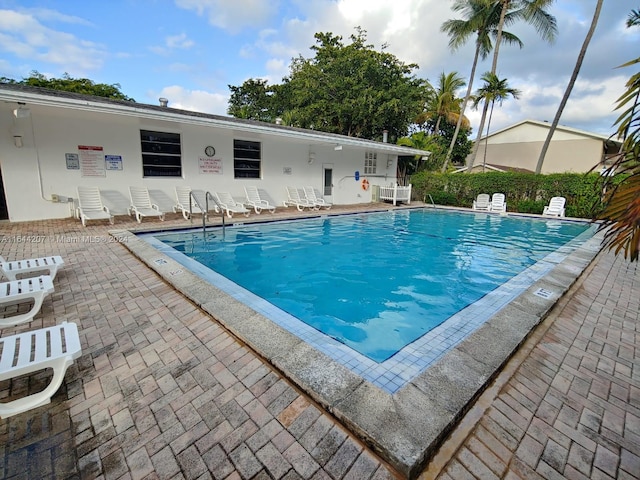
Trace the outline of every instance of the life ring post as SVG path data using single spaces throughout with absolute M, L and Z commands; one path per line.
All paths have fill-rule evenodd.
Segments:
M 367 191 L 369 188 L 369 181 L 365 178 L 364 177 L 361 183 L 361 186 L 364 191 Z

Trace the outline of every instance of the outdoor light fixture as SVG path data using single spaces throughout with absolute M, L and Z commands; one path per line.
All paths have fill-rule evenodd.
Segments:
M 334 148 L 335 151 L 341 151 L 343 147 L 341 146 L 343 145 L 337 144 Z
M 13 136 L 14 144 L 17 148 L 22 148 L 23 146 L 23 139 L 22 135 L 18 135 L 18 134 Z
M 310 151 L 309 153 L 308 164 L 310 164 L 310 165 L 314 163 L 316 156 L 315 152 Z
M 387 155 L 387 168 L 391 167 L 393 163 L 393 158 L 389 155 Z

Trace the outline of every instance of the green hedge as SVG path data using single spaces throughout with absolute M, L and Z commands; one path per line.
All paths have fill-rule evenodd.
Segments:
M 411 177 L 414 198 L 430 202 L 429 194 L 436 204 L 464 207 L 471 207 L 473 201 L 479 193 L 491 194 L 497 192 L 505 193 L 508 211 L 524 213 L 541 214 L 551 197 L 562 196 L 566 198 L 566 217 L 592 218 L 601 211 L 602 177 L 597 173 L 581 174 L 569 173 L 542 175 L 508 172 L 494 172 L 474 174 L 443 174 L 428 172 L 420 172 Z

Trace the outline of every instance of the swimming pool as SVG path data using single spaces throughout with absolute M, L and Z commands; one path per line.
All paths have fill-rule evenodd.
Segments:
M 586 223 L 421 209 L 318 218 L 254 225 L 235 226 L 203 232 L 199 230 L 143 235 L 145 239 L 161 251 L 223 290 L 373 383 L 391 393 L 395 392 L 546 273 L 578 245 L 593 235 L 595 228 Z

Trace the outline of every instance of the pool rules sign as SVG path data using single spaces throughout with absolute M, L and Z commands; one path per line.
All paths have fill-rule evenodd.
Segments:
M 104 151 L 102 146 L 96 146 L 78 145 L 80 165 L 81 175 L 83 177 L 104 177 L 106 176 Z

